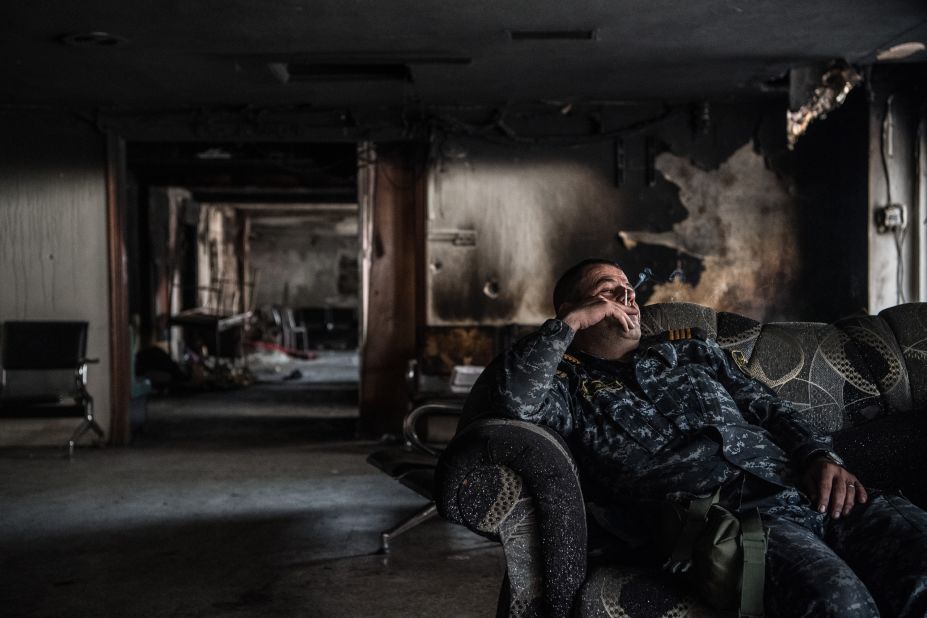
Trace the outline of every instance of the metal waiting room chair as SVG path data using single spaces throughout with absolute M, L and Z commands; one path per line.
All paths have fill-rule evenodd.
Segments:
M 434 477 L 438 459 L 453 435 L 462 412 L 463 400 L 455 402 L 426 403 L 415 408 L 404 418 L 403 425 L 404 446 L 375 451 L 368 456 L 367 461 L 421 496 L 428 500 L 428 504 L 385 532 L 381 533 L 380 553 L 389 553 L 390 541 L 435 516 L 437 512 L 434 500 Z M 425 437 L 420 437 L 418 429 L 424 425 L 426 429 Z M 440 419 L 444 419 L 444 426 L 440 426 Z
M 0 332 L 0 418 L 40 418 L 77 417 L 82 419 L 67 444 L 68 456 L 73 456 L 75 444 L 89 430 L 99 438 L 103 438 L 103 431 L 93 416 L 93 399 L 87 389 L 87 366 L 99 360 L 86 358 L 88 323 L 84 321 L 5 321 Z
M 305 324 L 297 323 L 293 309 L 287 306 L 283 311 L 283 317 L 284 347 L 291 350 L 304 351 L 308 350 L 308 336 Z M 300 336 L 302 341 L 300 346 Z

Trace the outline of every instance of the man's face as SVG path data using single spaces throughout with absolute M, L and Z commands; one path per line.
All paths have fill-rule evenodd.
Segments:
M 622 338 L 640 339 L 640 312 L 636 302 L 635 292 L 624 272 L 618 267 L 608 264 L 593 264 L 585 269 L 575 289 L 574 296 L 575 301 L 597 297 L 617 303 L 622 310 L 630 317 L 633 327 L 630 332 L 625 332 L 621 325 L 612 318 L 607 318 L 593 328 L 604 334 L 618 335 Z

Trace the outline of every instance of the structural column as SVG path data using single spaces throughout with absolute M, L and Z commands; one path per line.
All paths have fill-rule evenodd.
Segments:
M 424 293 L 423 284 L 425 185 L 424 166 L 420 149 L 408 144 L 377 146 L 376 156 L 362 164 L 370 166 L 369 201 L 366 216 L 370 218 L 367 261 L 365 324 L 361 355 L 361 377 L 360 396 L 361 432 L 368 435 L 399 432 L 410 401 L 410 394 L 405 377 L 408 361 L 417 357 L 422 329 Z

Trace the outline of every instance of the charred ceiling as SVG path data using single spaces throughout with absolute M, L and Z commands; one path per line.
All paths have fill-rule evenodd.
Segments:
M 297 0 L 281 2 L 167 0 L 156 4 L 121 0 L 88 0 L 77 6 L 65 0 L 48 0 L 40 10 L 28 3 L 10 3 L 5 8 L 0 103 L 8 105 L 47 105 L 118 112 L 214 109 L 232 106 L 266 109 L 298 105 L 302 115 L 318 114 L 323 126 L 350 129 L 350 119 L 339 110 L 363 115 L 365 110 L 472 105 L 498 107 L 508 102 L 562 101 L 575 104 L 602 101 L 715 99 L 762 94 L 792 68 L 838 58 L 860 67 L 882 60 L 923 61 L 927 36 L 927 5 L 917 0 L 839 0 L 736 3 L 728 0 L 579 2 L 537 1 L 527 8 L 509 3 L 479 3 L 357 0 L 348 7 L 338 0 Z

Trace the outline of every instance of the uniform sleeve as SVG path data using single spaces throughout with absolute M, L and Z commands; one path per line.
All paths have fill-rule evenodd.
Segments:
M 572 431 L 573 426 L 568 389 L 563 380 L 557 377 L 557 369 L 574 335 L 574 331 L 562 321 L 554 319 L 548 321 L 538 330 L 521 339 L 509 350 L 494 360 L 483 373 L 474 386 L 465 405 L 462 424 L 465 425 L 479 418 L 499 417 L 523 420 L 547 425 L 565 437 Z
M 717 378 L 728 391 L 746 420 L 767 430 L 777 444 L 790 454 L 792 460 L 801 464 L 814 452 L 832 449 L 831 440 L 828 436 L 817 435 L 801 417 L 799 412 L 792 403 L 778 396 L 764 384 L 746 375 L 732 364 L 726 353 L 715 342 L 710 342 L 717 364 Z

